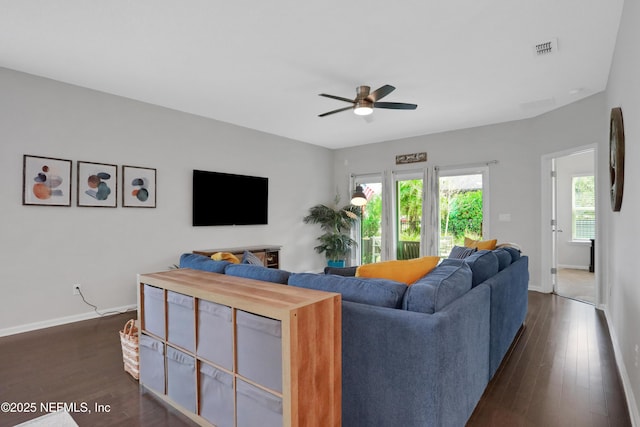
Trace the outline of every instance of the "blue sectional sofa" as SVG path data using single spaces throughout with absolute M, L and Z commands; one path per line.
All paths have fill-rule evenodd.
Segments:
M 432 271 L 411 285 L 382 279 L 369 279 L 329 274 L 293 273 L 256 266 L 211 264 L 220 263 L 194 254 L 183 254 L 179 265 L 184 268 L 194 268 L 302 287 L 342 293 L 342 321 L 343 425 L 348 427 L 371 426 L 462 426 L 467 422 L 490 380 L 496 372 L 524 321 L 527 309 L 528 258 L 515 249 L 506 248 L 493 251 L 478 251 L 464 260 L 445 259 Z

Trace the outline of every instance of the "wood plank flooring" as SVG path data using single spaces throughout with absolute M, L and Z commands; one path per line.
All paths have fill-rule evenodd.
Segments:
M 531 292 L 529 296 L 529 309 L 526 328 L 484 394 L 467 426 L 631 426 L 604 316 L 590 305 L 556 296 Z M 36 412 L 0 412 L 0 426 L 10 426 L 43 415 L 39 404 L 76 404 L 79 411 L 71 414 L 79 426 L 194 426 L 193 422 L 177 412 L 168 408 L 148 393 L 140 393 L 137 382 L 123 371 L 118 332 L 133 313 L 92 320 L 0 338 L 0 402 L 37 403 Z M 109 412 L 96 413 L 95 404 L 109 405 Z M 83 403 L 91 412 L 83 412 Z
M 488 387 L 467 425 L 472 426 L 587 426 L 592 427 L 601 426 L 622 427 L 631 425 L 622 385 L 615 362 L 610 336 L 603 313 L 589 304 L 553 295 L 530 292 L 526 325 L 520 338 Z

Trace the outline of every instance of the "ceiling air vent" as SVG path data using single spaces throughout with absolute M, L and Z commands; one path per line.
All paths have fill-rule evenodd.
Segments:
M 558 51 L 558 45 L 557 40 L 558 39 L 555 38 L 545 41 L 539 43 L 534 46 L 534 51 L 537 56 L 546 55 L 554 53 Z

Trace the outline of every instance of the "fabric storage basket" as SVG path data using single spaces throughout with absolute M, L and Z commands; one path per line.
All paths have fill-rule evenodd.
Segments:
M 135 319 L 130 319 L 125 325 L 123 330 L 119 331 L 123 357 L 124 370 L 137 380 L 139 379 L 139 348 L 138 329 L 135 325 Z
M 265 427 L 282 427 L 283 423 L 283 411 L 282 400 L 278 397 L 245 382 L 238 380 L 236 385 L 237 393 L 237 427 L 252 427 L 256 426 Z
M 141 334 L 139 338 L 140 362 L 140 380 L 143 385 L 162 394 L 165 394 L 165 382 L 164 343 L 147 335 Z
M 164 309 L 165 305 L 164 300 L 164 293 L 163 289 L 158 288 L 145 284 L 143 289 L 144 301 L 144 320 L 143 329 L 151 333 L 160 337 L 165 338 L 165 326 Z
M 183 348 L 191 352 L 195 352 L 195 326 L 194 299 L 193 297 L 170 291 L 167 292 L 168 341 L 175 345 Z
M 265 387 L 282 392 L 282 352 L 281 325 L 280 321 L 238 310 L 236 314 L 237 336 L 237 373 Z
M 205 363 L 200 363 L 200 415 L 208 421 L 218 427 L 234 427 L 234 402 L 233 379 L 231 375 L 223 371 L 217 369 Z
M 203 300 L 198 300 L 198 334 L 197 355 L 218 365 L 230 370 L 232 369 L 233 351 L 232 311 L 230 307 Z
M 196 409 L 196 389 L 195 366 L 195 358 L 171 347 L 167 347 L 167 394 L 172 400 L 188 410 L 195 413 Z

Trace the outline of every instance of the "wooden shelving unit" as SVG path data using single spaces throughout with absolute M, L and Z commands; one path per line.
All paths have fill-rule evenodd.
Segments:
M 187 269 L 179 269 L 158 273 L 138 275 L 139 313 L 141 331 L 140 384 L 200 424 L 208 426 L 214 424 L 203 417 L 204 402 L 211 402 L 211 396 L 203 395 L 203 386 L 200 372 L 203 364 L 228 376 L 232 381 L 233 427 L 242 425 L 238 417 L 247 412 L 238 389 L 250 387 L 282 404 L 282 426 L 341 426 L 341 299 L 339 294 L 318 291 Z M 231 345 L 231 365 L 209 360 L 198 350 L 211 335 L 202 334 L 204 327 L 199 319 L 199 305 L 213 303 L 231 311 L 230 341 L 219 345 Z M 279 354 L 275 353 L 275 359 L 267 354 L 269 350 L 248 352 L 252 344 L 247 338 L 239 319 L 250 315 L 259 322 L 263 321 L 280 326 L 281 338 L 266 337 L 267 340 L 280 339 Z M 184 393 L 170 395 L 171 380 L 169 354 L 179 353 L 182 358 L 196 362 L 192 378 L 182 375 Z M 262 384 L 252 372 L 270 364 L 272 368 L 264 369 L 271 375 L 281 369 L 278 386 Z M 163 355 L 154 362 L 143 353 L 142 339 L 154 342 Z M 193 407 L 186 408 L 178 402 L 192 393 L 191 382 L 196 396 Z M 180 306 L 178 315 L 172 301 L 192 301 L 192 313 Z M 238 361 L 257 357 L 256 366 L 241 366 Z M 186 324 L 185 328 L 175 324 L 178 320 Z M 161 353 L 151 353 L 154 359 Z M 184 334 L 174 332 L 184 329 Z M 164 382 L 155 379 L 164 378 Z
M 281 248 L 280 246 L 268 245 L 253 245 L 255 246 L 238 247 L 224 248 L 206 249 L 194 250 L 193 253 L 203 255 L 209 257 L 215 253 L 220 252 L 229 252 L 241 258 L 245 250 L 251 252 L 263 261 L 265 267 L 272 268 L 279 268 L 279 252 Z

